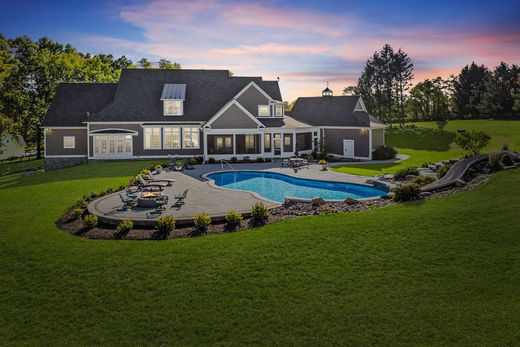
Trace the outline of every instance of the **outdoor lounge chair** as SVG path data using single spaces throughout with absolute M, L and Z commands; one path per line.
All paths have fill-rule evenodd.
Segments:
M 138 175 L 140 182 L 141 183 L 143 188 L 151 188 L 153 189 L 154 187 L 160 189 L 158 190 L 163 190 L 164 188 L 165 187 L 169 185 L 169 183 L 168 182 L 150 181 L 145 181 L 143 177 L 140 175 Z
M 144 178 L 143 176 L 143 178 L 147 183 L 154 182 L 166 182 L 168 186 L 172 186 L 173 185 L 175 181 L 174 179 L 160 178 Z
M 185 203 L 184 200 L 186 199 L 188 191 L 188 189 L 186 189 L 182 194 L 178 194 L 174 195 L 174 199 L 176 199 L 176 201 L 175 205 L 181 205 Z
M 124 196 L 121 192 L 119 195 L 120 199 L 123 204 L 123 208 L 126 209 L 131 208 L 133 207 L 135 202 L 135 198 L 130 196 Z

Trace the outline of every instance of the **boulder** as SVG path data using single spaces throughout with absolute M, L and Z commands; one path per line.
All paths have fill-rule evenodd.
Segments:
M 344 202 L 349 205 L 356 205 L 361 203 L 360 201 L 355 199 L 351 197 L 348 197 Z
M 419 198 L 423 198 L 431 196 L 433 194 L 430 192 L 421 192 L 419 196 L 421 197 Z
M 405 181 L 410 181 L 416 178 L 417 177 L 419 176 L 416 175 L 406 175 L 405 179 L 407 180 Z
M 394 179 L 394 175 L 390 174 L 386 174 L 382 177 L 384 177 L 384 179 L 388 180 L 392 180 Z
M 317 207 L 325 204 L 325 200 L 319 197 L 318 197 L 311 199 L 311 203 L 313 207 Z
M 374 179 L 367 179 L 366 181 L 366 185 L 367 184 L 373 185 L 375 181 Z

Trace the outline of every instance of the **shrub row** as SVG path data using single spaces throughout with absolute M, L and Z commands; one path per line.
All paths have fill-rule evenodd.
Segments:
M 419 175 L 419 171 L 417 167 L 413 166 L 409 167 L 403 168 L 397 171 L 394 175 L 394 179 L 399 181 L 402 180 L 406 179 L 407 176 L 412 175 L 417 176 Z
M 397 151 L 394 147 L 390 146 L 383 145 L 378 147 L 372 152 L 372 159 L 375 160 L 386 160 L 393 159 L 396 157 Z

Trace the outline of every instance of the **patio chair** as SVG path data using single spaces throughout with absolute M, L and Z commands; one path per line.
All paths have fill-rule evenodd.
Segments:
M 168 182 L 149 181 L 150 182 L 145 181 L 141 175 L 138 175 L 141 185 L 142 183 L 143 188 L 157 188 L 161 191 L 167 186 L 169 185 Z
M 309 164 L 308 160 L 304 159 L 303 161 L 302 159 L 301 166 L 301 167 L 305 167 L 309 169 Z
M 182 194 L 178 194 L 174 195 L 174 199 L 176 199 L 176 201 L 175 205 L 181 205 L 185 203 L 184 199 L 185 200 L 186 199 L 188 191 L 188 189 L 186 189 Z
M 127 197 L 131 197 L 135 198 L 139 195 L 140 191 L 138 187 L 134 190 L 130 187 L 126 187 L 125 190 L 125 194 L 126 192 Z
M 155 200 L 156 208 L 155 210 L 158 212 L 164 211 L 166 208 L 167 203 L 168 205 L 168 196 L 164 195 L 161 195 L 160 197 Z
M 289 167 L 290 163 L 289 165 L 289 159 L 282 159 L 282 167 Z
M 130 196 L 124 196 L 121 192 L 119 195 L 120 199 L 123 204 L 123 208 L 126 209 L 134 207 L 135 200 L 136 199 Z

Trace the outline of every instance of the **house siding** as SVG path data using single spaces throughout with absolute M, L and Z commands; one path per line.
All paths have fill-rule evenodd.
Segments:
M 354 140 L 354 155 L 357 157 L 369 157 L 369 132 L 361 129 L 340 129 L 324 128 L 322 131 L 322 137 L 327 147 L 327 151 L 332 154 L 343 156 L 343 140 Z
M 87 155 L 87 129 L 57 129 L 47 128 L 45 131 L 45 156 L 70 156 Z M 64 148 L 63 139 L 64 136 L 75 136 L 75 148 Z
M 253 86 L 251 86 L 241 94 L 236 100 L 254 116 L 257 117 L 258 115 L 258 105 L 268 105 L 269 100 L 259 91 Z M 270 107 L 270 116 L 272 116 L 272 110 Z
M 242 110 L 235 104 L 233 104 L 211 124 L 211 128 L 216 129 L 234 129 L 257 128 L 258 124 L 254 121 Z
M 372 132 L 372 148 L 374 149 L 380 146 L 384 145 L 384 129 L 373 129 Z
M 133 156 L 165 156 L 173 155 L 188 156 L 203 155 L 204 150 L 203 135 L 199 129 L 199 140 L 200 148 L 196 149 L 144 149 L 144 128 L 139 124 L 113 124 L 107 123 L 105 124 L 89 124 L 89 131 L 106 129 L 111 128 L 124 129 L 138 132 L 138 135 L 132 137 L 133 141 L 132 145 L 133 151 Z M 156 124 L 157 127 L 177 126 L 184 127 L 195 127 L 200 128 L 200 125 L 172 124 Z M 89 156 L 93 156 L 93 140 L 92 136 L 89 136 L 90 150 Z

